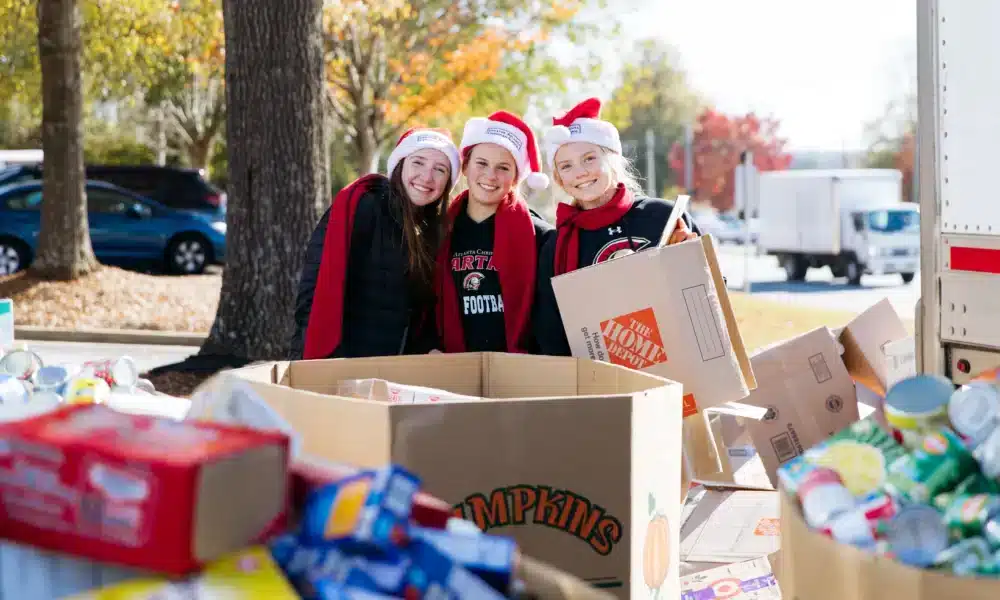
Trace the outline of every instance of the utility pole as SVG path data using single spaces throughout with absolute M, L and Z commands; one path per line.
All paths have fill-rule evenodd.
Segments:
M 695 188 L 693 180 L 694 167 L 693 162 L 693 127 L 689 124 L 685 126 L 684 151 L 684 184 L 688 195 L 694 198 L 694 190 Z
M 655 189 L 656 184 L 655 171 L 655 135 L 652 128 L 648 128 L 645 135 L 646 139 L 646 180 L 647 195 L 651 197 L 656 197 L 657 193 Z
M 744 293 L 751 294 L 751 279 L 750 270 L 752 237 L 750 227 L 750 220 L 756 206 L 755 189 L 753 182 L 753 156 L 751 151 L 747 150 L 741 155 L 742 170 L 743 205 L 744 247 Z

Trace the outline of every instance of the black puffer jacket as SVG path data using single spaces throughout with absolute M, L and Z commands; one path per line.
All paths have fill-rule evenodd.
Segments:
M 389 356 L 404 353 L 425 353 L 437 346 L 433 325 L 432 300 L 417 298 L 406 275 L 407 255 L 403 240 L 402 217 L 396 204 L 390 201 L 389 180 L 377 180 L 359 200 L 354 221 L 346 278 L 342 341 L 331 357 Z M 309 321 L 330 213 L 328 209 L 318 223 L 308 243 L 295 306 L 295 329 L 291 345 L 293 358 L 301 358 L 305 343 L 305 332 Z

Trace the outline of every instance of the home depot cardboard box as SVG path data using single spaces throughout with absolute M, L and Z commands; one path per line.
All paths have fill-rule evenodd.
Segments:
M 840 358 L 840 348 L 829 328 L 821 327 L 758 351 L 751 359 L 758 386 L 744 402 L 767 408 L 767 415 L 761 421 L 746 421 L 747 432 L 763 463 L 771 484 L 777 486 L 776 472 L 779 466 L 801 454 L 806 450 L 860 418 L 854 382 Z
M 732 309 L 711 236 L 707 235 L 697 239 L 674 245 L 649 249 L 555 277 L 552 282 L 572 354 L 578 357 L 599 360 L 659 375 L 683 383 L 685 394 L 685 418 L 704 408 L 742 400 L 756 387 L 756 381 Z
M 783 491 L 780 510 L 782 543 L 778 578 L 783 598 L 808 600 L 941 600 L 945 599 L 980 600 L 993 600 L 1000 597 L 1000 581 L 987 578 L 958 577 L 935 571 L 912 568 L 889 558 L 875 556 L 810 530 L 802 517 L 800 508 L 794 498 Z
M 654 590 L 669 598 L 678 598 L 678 536 L 682 386 L 674 382 L 607 363 L 569 358 L 483 353 L 307 361 L 275 364 L 272 383 L 248 380 L 246 385 L 298 433 L 304 455 L 371 468 L 395 462 L 419 474 L 428 493 L 451 502 L 456 514 L 477 523 L 483 530 L 514 536 L 525 553 L 622 597 L 638 597 Z M 438 389 L 478 398 L 468 401 L 407 404 L 334 396 L 341 381 L 371 378 Z

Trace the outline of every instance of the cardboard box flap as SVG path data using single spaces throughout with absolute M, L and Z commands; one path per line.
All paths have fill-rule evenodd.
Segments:
M 757 386 L 756 379 L 729 297 L 726 283 L 723 277 L 712 236 L 708 234 L 701 237 L 705 252 L 705 256 L 708 261 L 715 287 L 718 292 L 719 302 L 723 312 L 732 347 L 748 389 L 753 391 Z
M 843 361 L 854 378 L 881 395 L 885 394 L 889 367 L 884 352 L 885 344 L 906 338 L 909 334 L 905 326 L 887 298 L 883 299 L 869 308 L 847 324 L 842 330 L 840 340 L 844 347 Z

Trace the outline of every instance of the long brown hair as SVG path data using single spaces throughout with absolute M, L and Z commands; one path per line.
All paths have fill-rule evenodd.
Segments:
M 395 168 L 390 177 L 390 200 L 396 203 L 402 216 L 403 241 L 407 254 L 407 273 L 411 283 L 421 294 L 433 295 L 433 280 L 436 263 L 436 255 L 445 226 L 448 196 L 450 192 L 450 181 L 441 195 L 432 203 L 425 206 L 416 206 L 409 200 L 402 178 L 404 159 Z

